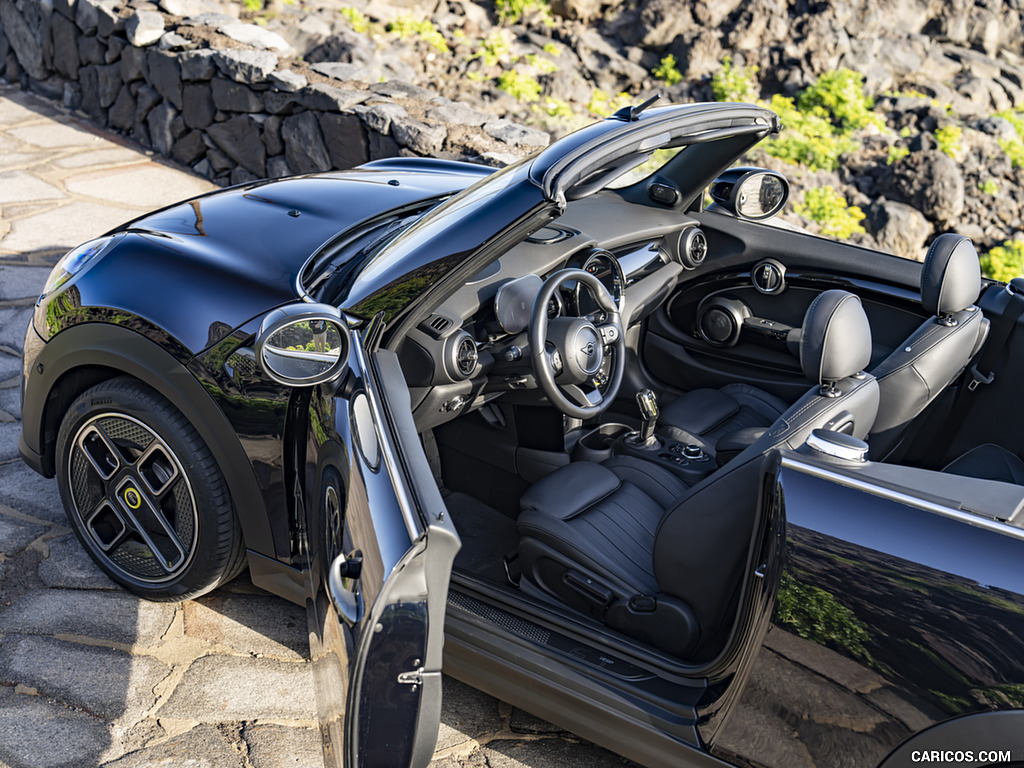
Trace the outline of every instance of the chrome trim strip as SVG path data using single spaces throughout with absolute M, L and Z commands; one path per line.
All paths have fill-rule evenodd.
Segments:
M 366 398 L 371 410 L 372 418 L 384 463 L 392 483 L 405 525 L 411 541 L 418 539 L 425 530 L 419 516 L 403 470 L 388 432 L 383 427 L 385 415 L 377 387 L 377 371 L 370 368 L 359 334 L 352 334 L 352 345 L 359 366 L 361 370 Z
M 957 521 L 1024 541 L 1024 530 L 1004 522 L 950 507 L 881 486 L 864 479 L 855 478 L 832 470 L 799 461 L 789 456 L 784 456 L 782 460 L 782 468 L 793 470 L 856 490 L 946 517 Z
M 656 243 L 650 243 L 638 249 L 617 257 L 618 261 L 627 281 L 636 273 L 642 270 L 652 263 L 660 257 L 660 252 Z

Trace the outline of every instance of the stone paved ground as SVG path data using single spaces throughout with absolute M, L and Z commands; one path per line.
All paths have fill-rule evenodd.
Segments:
M 0 768 L 191 766 L 215 768 L 319 768 L 323 765 L 313 704 L 304 613 L 300 608 L 256 589 L 243 577 L 208 597 L 176 605 L 141 602 L 114 585 L 92 563 L 66 525 L 54 481 L 36 476 L 18 460 L 20 353 L 31 309 L 52 264 L 68 249 L 144 211 L 207 190 L 209 183 L 165 165 L 11 86 L 0 85 Z M 448 678 L 435 768 L 486 766 L 491 768 L 622 765 L 621 759 Z

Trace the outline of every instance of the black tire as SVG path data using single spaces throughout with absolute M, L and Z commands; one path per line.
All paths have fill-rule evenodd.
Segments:
M 111 578 L 138 596 L 155 601 L 182 601 L 203 594 L 236 576 L 246 563 L 240 527 L 222 474 L 210 451 L 188 419 L 160 394 L 131 377 L 120 377 L 97 384 L 77 398 L 63 418 L 57 440 L 57 477 L 59 490 L 70 524 L 90 556 Z

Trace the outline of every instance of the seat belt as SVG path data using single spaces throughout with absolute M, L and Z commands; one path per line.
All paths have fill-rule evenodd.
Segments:
M 1015 278 L 1007 285 L 1006 290 L 1010 297 L 1008 303 L 990 330 L 989 336 L 982 351 L 979 361 L 968 369 L 970 378 L 967 382 L 967 390 L 974 391 L 980 385 L 987 385 L 994 381 L 996 359 L 1003 348 L 1018 319 L 1024 312 L 1024 277 Z
M 1024 312 L 1024 277 L 1012 279 L 1005 289 L 1009 295 L 1008 303 L 992 324 L 977 363 L 971 365 L 965 373 L 962 384 L 957 392 L 944 428 L 950 439 L 943 444 L 947 445 L 956 436 L 966 418 L 968 407 L 966 395 L 970 392 L 974 392 L 979 386 L 991 384 L 995 378 L 996 359 L 1008 340 L 1017 321 Z M 937 447 L 943 441 L 935 441 Z

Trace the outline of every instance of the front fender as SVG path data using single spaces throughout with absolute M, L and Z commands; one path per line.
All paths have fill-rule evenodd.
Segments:
M 252 467 L 227 418 L 204 388 L 182 363 L 154 342 L 131 330 L 105 323 L 84 323 L 69 328 L 53 337 L 26 366 L 22 420 L 22 453 L 31 466 L 46 477 L 55 475 L 55 448 L 57 431 L 65 409 L 80 393 L 100 380 L 126 374 L 136 378 L 159 392 L 187 417 L 212 452 L 225 477 L 242 529 L 247 548 L 272 558 L 277 556 L 268 514 Z

